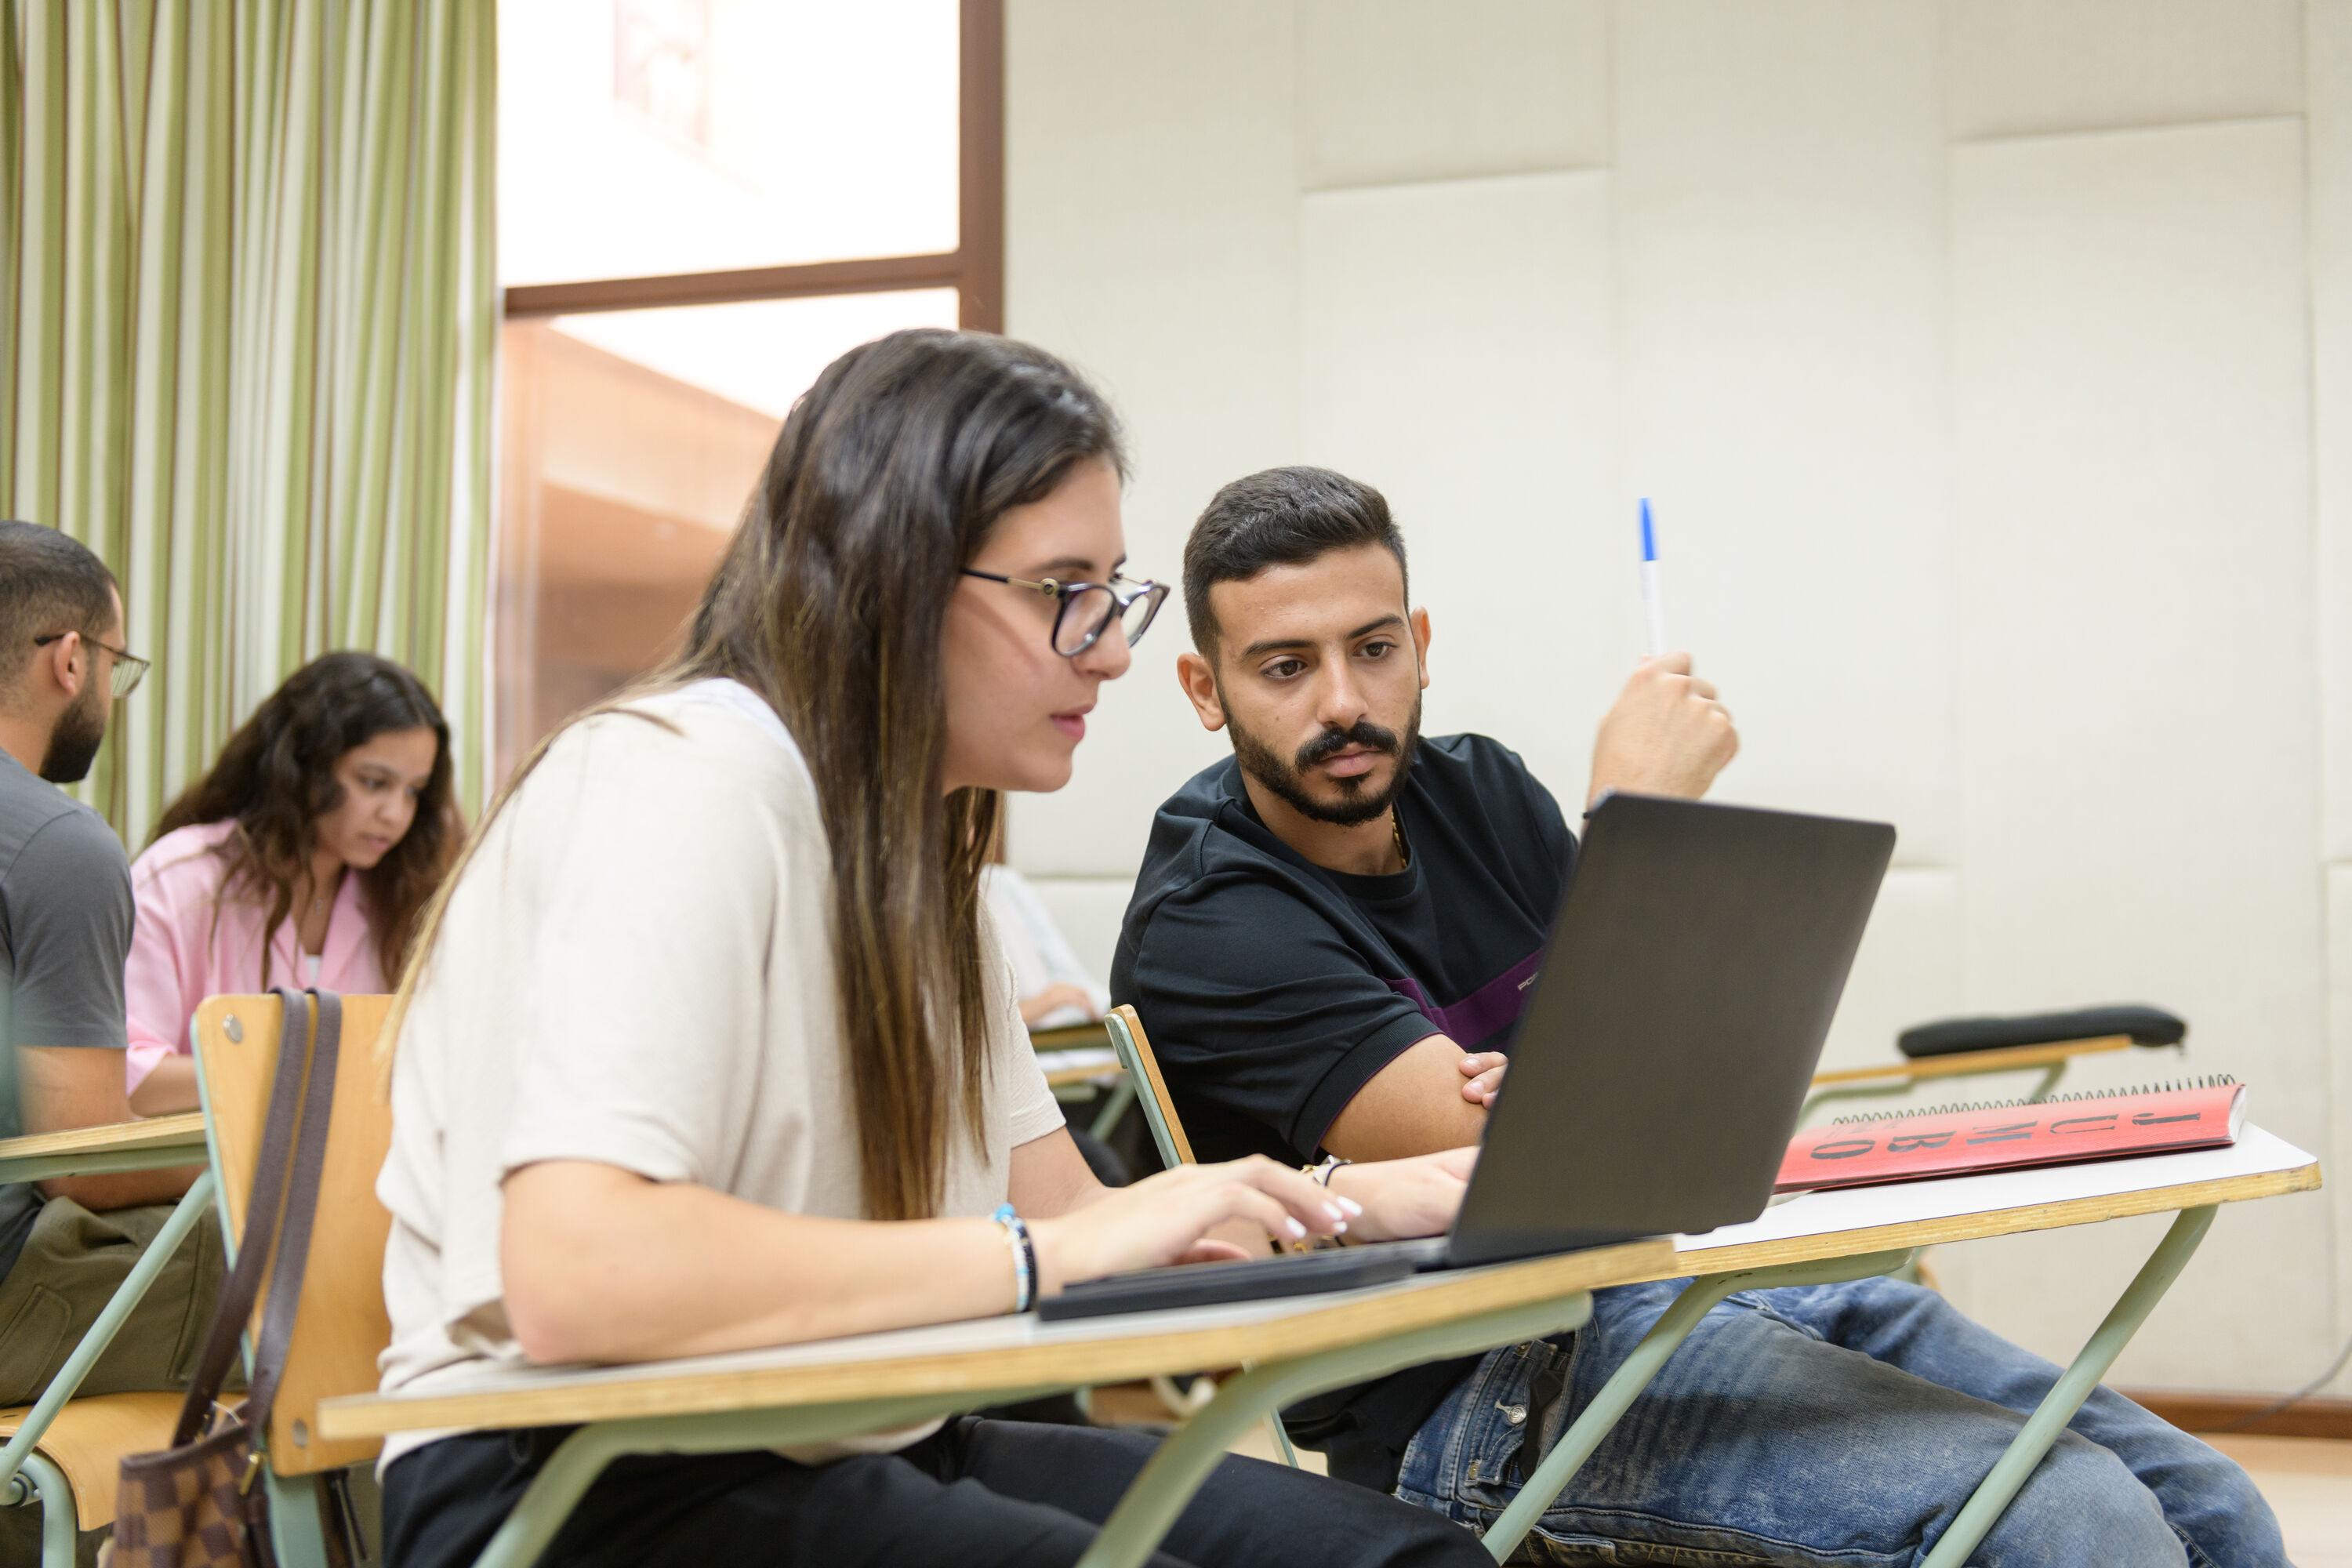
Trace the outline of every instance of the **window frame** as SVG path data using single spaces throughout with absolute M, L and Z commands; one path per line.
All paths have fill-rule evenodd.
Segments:
M 958 289 L 960 326 L 968 331 L 1003 331 L 1003 0 L 959 0 L 959 245 L 950 252 L 868 258 L 794 265 L 509 287 L 502 290 L 502 315 L 509 321 L 614 310 L 898 291 L 950 287 Z

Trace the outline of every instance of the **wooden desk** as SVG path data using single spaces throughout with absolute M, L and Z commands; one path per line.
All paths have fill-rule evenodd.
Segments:
M 1676 1240 L 1678 1273 L 1711 1273 L 1772 1267 L 1835 1256 L 1905 1248 L 2093 1223 L 2128 1215 L 2184 1210 L 2314 1189 L 2322 1184 L 2317 1159 L 2250 1122 L 2232 1148 L 1795 1194 L 1775 1204 L 1757 1221 Z
M 1049 1324 L 1007 1317 L 648 1366 L 507 1373 L 462 1393 L 366 1395 L 322 1402 L 318 1426 L 330 1439 L 404 1432 L 587 1422 L 553 1462 L 482 1561 L 483 1568 L 528 1563 L 604 1462 L 626 1451 L 703 1451 L 803 1442 L 907 1422 L 1013 1396 L 1212 1365 L 1257 1362 L 1166 1442 L 1082 1562 L 1085 1568 L 1121 1568 L 1142 1561 L 1229 1442 L 1267 1412 L 1313 1393 L 1402 1367 L 1575 1327 L 1589 1310 L 1588 1290 L 1611 1283 L 1698 1276 L 1486 1531 L 1488 1549 L 1505 1557 L 1703 1314 L 1733 1290 L 1857 1278 L 1891 1270 L 1918 1246 L 2179 1209 L 2173 1234 L 1972 1499 L 1928 1563 L 1962 1563 L 2186 1260 L 2218 1205 L 2317 1187 L 2315 1160 L 2252 1125 L 2231 1149 L 1796 1195 L 1749 1224 L 1689 1237 L 1433 1276 L 1348 1294 Z
M 1064 1100 L 1084 1100 L 1087 1087 L 1104 1090 L 1088 1130 L 1095 1138 L 1106 1141 L 1135 1097 L 1134 1086 L 1123 1070 L 1106 1023 L 1097 1021 L 1029 1031 L 1049 1086 Z
M 0 1183 L 18 1183 L 67 1175 L 109 1173 L 205 1163 L 207 1158 L 204 1119 L 200 1113 L 190 1113 L 0 1140 Z
M 1238 1435 L 1273 1411 L 1303 1397 L 1415 1365 L 1565 1331 L 1587 1320 L 1592 1289 L 1671 1268 L 1672 1243 L 1661 1238 L 1576 1254 L 1415 1279 L 1360 1291 L 1045 1324 L 1032 1315 L 987 1319 L 762 1351 L 627 1367 L 513 1371 L 460 1393 L 414 1392 L 321 1401 L 318 1429 L 330 1439 L 415 1431 L 584 1423 L 553 1455 L 482 1555 L 476 1568 L 520 1568 L 533 1562 L 596 1475 L 614 1458 L 635 1452 L 718 1452 L 801 1444 L 902 1426 L 973 1407 L 1111 1381 L 1255 1362 L 1158 1449 L 1082 1561 L 1083 1568 L 1137 1568 Z
M 120 1286 L 31 1406 L 5 1413 L 5 1444 L 0 1444 L 0 1503 L 18 1502 L 37 1495 L 41 1504 L 46 1558 L 72 1552 L 75 1528 L 94 1529 L 113 1518 L 115 1467 L 121 1453 L 164 1447 L 176 1418 L 177 1396 L 121 1395 L 74 1404 L 74 1395 L 180 1245 L 211 1205 L 214 1184 L 209 1170 L 200 1168 L 170 1217 L 131 1268 Z M 207 1164 L 205 1121 L 197 1112 L 0 1140 L 0 1183 L 33 1182 L 60 1177 Z
M 1811 1081 L 1816 1087 L 1890 1079 L 1908 1080 L 2045 1067 L 2080 1056 L 2127 1049 L 2134 1043 L 2129 1036 L 2116 1035 L 2026 1047 L 2015 1047 L 1948 1054 L 1816 1074 Z
M 1111 1040 L 1106 1025 L 1098 1019 L 1082 1023 L 1042 1028 L 1034 1028 L 1029 1031 L 1034 1048 L 1041 1052 L 1075 1048 L 1109 1048 Z
M 1907 1092 L 1919 1082 L 1929 1079 L 2042 1069 L 2042 1080 L 2025 1099 L 2035 1101 L 2046 1100 L 2056 1088 L 2074 1058 L 2127 1049 L 2136 1044 L 2128 1035 L 2113 1035 L 2023 1047 L 2003 1047 L 1895 1061 L 1873 1066 L 1819 1073 L 1811 1079 L 1812 1091 L 1801 1111 L 1800 1125 L 1809 1122 L 1812 1112 L 1826 1102 L 1881 1098 Z
M 1688 1286 L 1537 1468 L 1514 1501 L 1489 1522 L 1484 1539 L 1498 1560 L 1506 1558 L 1705 1314 L 1734 1291 L 1848 1279 L 1893 1271 L 1926 1245 L 2091 1223 L 2130 1215 L 2176 1211 L 2179 1216 L 2162 1243 L 1927 1555 L 1922 1568 L 1960 1568 L 2191 1256 L 2222 1204 L 2316 1188 L 2321 1173 L 2314 1157 L 2250 1123 L 2232 1148 L 1796 1194 L 1775 1204 L 1757 1221 L 1678 1240 L 1672 1277 L 1693 1276 Z
M 1040 1049 L 1036 1054 L 1049 1086 L 1056 1088 L 1082 1084 L 1109 1084 L 1118 1082 L 1125 1076 L 1115 1051 L 1107 1045 L 1097 1047 L 1059 1047 L 1050 1050 Z
M 422 1429 L 459 1430 L 742 1410 L 938 1394 L 942 1410 L 971 1407 L 1010 1392 L 1087 1386 L 1218 1366 L 1296 1358 L 1448 1323 L 1472 1313 L 1559 1300 L 1604 1285 L 1672 1275 L 1672 1244 L 1661 1239 L 1547 1258 L 1431 1275 L 1359 1291 L 1046 1323 L 1031 1314 L 991 1318 L 751 1352 L 621 1367 L 512 1371 L 462 1393 L 400 1393 L 326 1399 L 319 1407 L 319 1430 L 327 1439 L 373 1437 Z

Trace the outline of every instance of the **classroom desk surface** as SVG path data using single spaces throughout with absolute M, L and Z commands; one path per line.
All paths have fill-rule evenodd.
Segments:
M 205 1122 L 201 1112 L 189 1112 L 141 1121 L 28 1135 L 0 1141 L 0 1160 L 24 1159 L 103 1151 L 166 1149 L 194 1152 L 201 1159 L 205 1146 Z
M 1377 1340 L 1482 1311 L 1539 1301 L 1671 1271 L 1672 1243 L 1657 1238 L 1544 1258 L 1428 1275 L 1362 1290 L 1045 1323 L 1033 1314 L 988 1318 L 743 1352 L 607 1368 L 519 1370 L 460 1393 L 355 1395 L 320 1403 L 318 1427 L 328 1439 L 371 1437 L 402 1431 L 560 1424 L 862 1400 L 966 1388 L 984 1394 L 1041 1386 L 1084 1386 L 1251 1362 L 1284 1359 Z
M 2012 1047 L 1900 1060 L 1866 1067 L 1816 1073 L 1811 1081 L 1814 1088 L 1888 1079 L 1917 1080 L 1933 1078 L 2047 1067 L 2083 1055 L 2125 1050 L 2135 1044 L 2128 1035 L 2116 1035 L 2024 1047 Z
M 0 1182 L 11 1183 L 74 1175 L 144 1170 L 185 1164 L 202 1164 L 207 1159 L 205 1121 L 201 1113 L 190 1112 L 140 1121 L 22 1136 L 0 1141 Z
M 1810 1259 L 1919 1247 L 2282 1194 L 2320 1186 L 2320 1166 L 2315 1157 L 2249 1122 L 2230 1148 L 1799 1194 L 1777 1202 L 1757 1221 L 1678 1239 L 1675 1269 L 1658 1278 L 1768 1267 Z
M 1161 1373 L 1288 1357 L 1389 1335 L 1463 1314 L 1613 1284 L 1852 1256 L 2272 1195 L 2318 1186 L 2320 1171 L 2313 1156 L 2250 1124 L 2233 1148 L 1801 1194 L 1774 1205 L 1759 1220 L 1710 1233 L 1423 1277 L 1355 1292 L 1045 1324 L 1032 1316 L 992 1318 L 760 1351 L 623 1367 L 514 1371 L 466 1392 L 354 1395 L 321 1403 L 318 1419 L 322 1436 L 360 1438 L 413 1430 L 558 1424 L 876 1398 L 964 1387 L 979 1392 L 1126 1381 Z

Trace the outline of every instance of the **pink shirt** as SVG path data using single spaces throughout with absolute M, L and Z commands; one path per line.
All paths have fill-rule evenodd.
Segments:
M 214 848 L 230 836 L 235 825 L 225 822 L 187 826 L 163 836 L 137 858 L 131 868 L 136 922 L 125 975 L 128 1024 L 128 1088 L 135 1089 L 166 1055 L 189 1052 L 188 1024 L 199 1004 L 210 994 L 256 993 L 263 988 L 261 936 L 268 908 L 244 896 L 230 900 L 213 920 L 226 865 Z M 357 877 L 346 875 L 332 906 L 315 981 L 298 945 L 297 922 L 291 915 L 279 925 L 271 942 L 268 984 L 362 994 L 386 990 Z

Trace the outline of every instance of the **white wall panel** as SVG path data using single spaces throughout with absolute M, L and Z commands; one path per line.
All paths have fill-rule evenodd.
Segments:
M 1134 886 L 1132 878 L 1103 878 L 1099 879 L 1044 877 L 1033 879 L 1031 883 L 1052 919 L 1069 942 L 1073 954 L 1096 980 L 1108 985 L 1119 928 Z
M 2338 1342 L 2352 1337 L 2352 1205 L 2345 1199 L 2345 1173 L 2352 1173 L 2352 865 L 2337 864 L 2327 867 L 2327 963 L 2329 995 L 2329 1073 L 2326 1082 L 2331 1112 L 2331 1145 L 2318 1150 L 2330 1180 L 2336 1245 L 2333 1250 L 2335 1332 Z M 2352 1394 L 2352 1367 L 2331 1384 L 2328 1393 Z
M 1617 10 L 1619 265 L 1627 440 L 1616 559 L 1633 561 L 1633 496 L 1657 500 L 1669 644 L 1691 650 L 1739 720 L 1744 751 L 1717 788 L 1725 798 L 1892 819 L 1902 831 L 1902 864 L 1953 864 L 1960 849 L 1954 795 L 1944 437 L 1946 416 L 1944 152 L 1932 9 L 1922 0 L 1673 0 Z
M 2307 128 L 2310 192 L 2313 329 L 2314 440 L 2316 488 L 2326 853 L 2331 860 L 2352 861 L 2352 0 L 2311 0 L 2309 17 Z
M 2303 107 L 2302 5 L 2295 0 L 1944 0 L 1952 132 L 1963 138 L 2144 126 L 2293 113 Z
M 2320 964 L 2315 632 L 2313 624 L 2302 141 L 2294 121 L 1981 143 L 1953 155 L 1955 456 L 1969 840 L 1966 938 L 1969 1004 L 1997 1009 L 2140 998 L 2170 1005 L 2192 1020 L 2191 1065 L 2249 1079 L 2259 1120 L 2306 1148 L 2326 1139 Z M 2117 1377 L 2147 1381 L 2159 1365 L 2226 1386 L 2278 1386 L 2307 1369 L 2331 1327 L 2324 1291 L 2281 1292 L 2277 1261 L 2326 1247 L 2326 1198 L 2257 1204 L 2224 1217 L 2183 1287 L 2199 1304 L 2152 1321 Z M 2089 1307 L 2088 1299 L 2036 1288 L 2062 1257 L 2095 1269 L 2137 1255 L 2124 1226 L 1990 1248 L 2011 1265 L 1979 1275 L 1976 1304 L 1990 1323 L 2048 1352 Z
M 1008 142 L 1010 326 L 1078 360 L 1121 405 L 1137 459 L 1129 524 L 1137 569 L 1172 577 L 1189 522 L 1219 483 L 1270 463 L 1326 460 L 1381 485 L 1399 506 L 1438 631 L 1429 724 L 1501 733 L 1568 799 L 1581 792 L 1593 721 L 1641 644 L 1632 502 L 1658 499 L 1671 637 L 1723 683 L 1747 741 L 1721 795 L 1890 818 L 1904 835 L 1824 1058 L 1832 1066 L 1885 1060 L 1900 1026 L 1941 1015 L 2146 997 L 2190 1016 L 2189 1068 L 2246 1077 L 2258 1119 L 2344 1167 L 2352 1164 L 2352 0 L 1471 0 L 1010 2 Z M 2352 1328 L 2352 1209 L 2330 1192 L 2232 1208 L 2116 1373 L 2137 1386 L 2289 1388 L 2315 1373 Z M 1133 677 L 1108 691 L 1069 792 L 1016 805 L 1013 847 L 1087 961 L 1106 966 L 1153 806 L 1225 745 L 1198 731 L 1168 671 L 1184 640 L 1171 614 Z M 1940 1249 L 1953 1299 L 2043 1354 L 2071 1355 L 2162 1229 L 2144 1221 Z M 2168 1052 L 2080 1063 L 2068 1088 L 2126 1084 L 2181 1070 Z M 1559 610 L 1531 635 L 1528 609 L 1549 588 Z
M 1594 727 L 1629 665 L 1627 603 L 1635 578 L 1614 498 L 1606 175 L 1558 174 L 1310 194 L 1303 201 L 1301 255 L 1301 459 L 1335 468 L 1381 489 L 1406 535 L 1413 598 L 1433 622 L 1424 732 L 1485 731 L 1517 749 L 1574 817 L 1583 805 Z
M 1604 0 L 1477 0 L 1470 5 L 1432 5 L 1424 0 L 1301 0 L 1298 9 L 1297 93 L 1301 181 L 1307 188 L 1402 182 L 1593 166 L 1607 163 L 1609 144 L 1608 8 Z
M 1189 525 L 1219 484 L 1296 456 L 1297 221 L 1290 8 L 1224 0 L 1175 6 L 1013 0 L 1007 16 L 1007 311 L 1009 331 L 1068 356 L 1104 387 L 1126 421 L 1134 471 L 1126 508 L 1131 572 L 1175 582 Z M 1187 645 L 1181 605 L 1170 605 L 1126 679 L 1105 689 L 1072 785 L 1054 797 L 1014 797 L 1008 846 L 1013 861 L 1029 873 L 1133 876 L 1154 808 L 1188 775 L 1225 752 L 1222 740 L 1202 733 L 1173 681 L 1173 659 Z
M 1959 873 L 1945 868 L 1895 867 L 1883 884 L 1823 1051 L 1821 1066 L 1824 1070 L 1874 1066 L 1899 1059 L 1895 1037 L 1911 1026 L 1957 1015 L 1963 1010 Z M 1876 1109 L 1898 1103 L 1888 1100 L 1844 1109 Z

